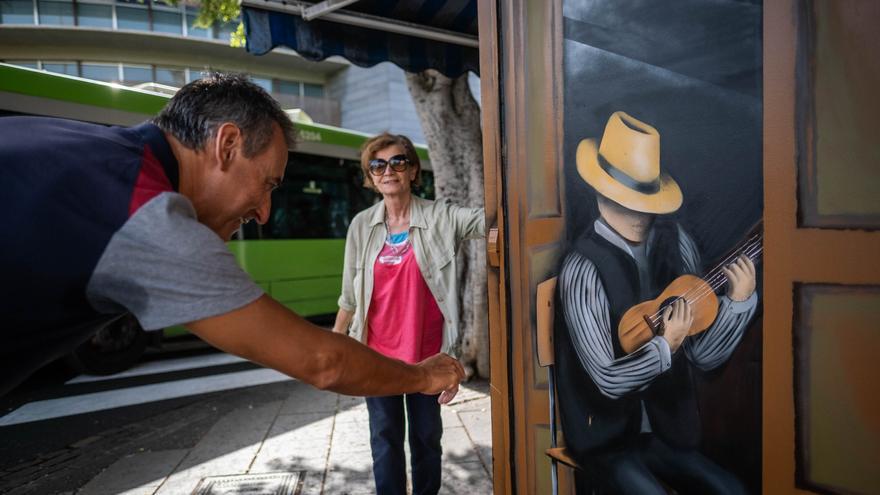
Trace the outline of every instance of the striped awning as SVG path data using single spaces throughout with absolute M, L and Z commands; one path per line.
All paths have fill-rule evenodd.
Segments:
M 331 56 L 340 56 L 359 66 L 368 67 L 388 60 L 409 72 L 420 72 L 427 69 L 435 69 L 449 77 L 457 77 L 468 71 L 479 73 L 479 59 L 477 33 L 477 0 L 326 0 L 322 2 L 313 2 L 270 0 L 243 0 L 242 9 L 248 52 L 258 55 L 264 54 L 276 47 L 283 46 L 294 50 L 306 59 L 319 61 Z

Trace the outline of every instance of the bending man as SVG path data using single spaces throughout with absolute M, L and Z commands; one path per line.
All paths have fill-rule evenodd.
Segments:
M 459 363 L 443 353 L 412 366 L 380 355 L 354 340 L 316 327 L 267 296 L 238 266 L 224 244 L 242 224 L 253 219 L 263 224 L 269 217 L 271 191 L 281 183 L 294 137 L 293 125 L 270 95 L 241 75 L 215 73 L 184 86 L 154 121 L 130 128 L 109 127 L 63 120 L 33 117 L 0 117 L 0 207 L 11 220 L 10 233 L 0 247 L 5 290 L 0 301 L 3 345 L 0 349 L 0 395 L 37 368 L 75 348 L 120 314 L 133 313 L 144 329 L 155 330 L 180 323 L 214 346 L 293 376 L 320 388 L 356 395 L 385 395 L 420 392 L 430 394 L 455 390 L 464 373 Z

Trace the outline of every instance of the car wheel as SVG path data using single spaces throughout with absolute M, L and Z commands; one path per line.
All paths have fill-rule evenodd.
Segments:
M 88 340 L 75 349 L 67 359 L 68 363 L 81 373 L 96 375 L 108 375 L 127 370 L 137 363 L 143 354 L 148 344 L 148 336 L 133 315 L 127 314 L 109 324 L 99 331 Z

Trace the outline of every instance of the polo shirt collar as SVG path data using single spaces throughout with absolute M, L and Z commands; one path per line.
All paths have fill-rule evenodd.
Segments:
M 164 132 L 157 126 L 149 122 L 145 122 L 132 128 L 141 138 L 144 144 L 149 147 L 152 153 L 161 164 L 165 174 L 171 184 L 174 191 L 179 191 L 179 165 L 165 136 Z

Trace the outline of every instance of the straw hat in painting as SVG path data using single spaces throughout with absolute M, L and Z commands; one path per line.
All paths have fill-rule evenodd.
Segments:
M 600 194 L 629 209 L 645 213 L 660 214 L 675 212 L 682 204 L 682 193 L 678 185 L 668 174 L 660 171 L 660 136 L 655 128 L 619 110 L 610 116 L 600 141 L 593 139 L 584 139 L 579 143 L 576 154 L 577 169 L 581 177 Z

